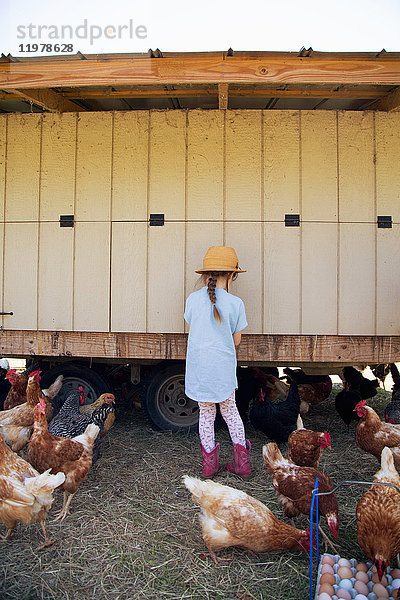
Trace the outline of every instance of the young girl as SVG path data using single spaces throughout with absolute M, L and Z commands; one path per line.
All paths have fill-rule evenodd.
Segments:
M 242 300 L 228 292 L 229 286 L 239 273 L 246 272 L 239 268 L 237 255 L 233 248 L 222 246 L 210 247 L 203 260 L 203 268 L 195 272 L 201 274 L 205 287 L 191 294 L 187 299 L 184 317 L 190 328 L 189 332 L 186 361 L 185 392 L 188 397 L 199 403 L 199 430 L 203 462 L 202 476 L 210 478 L 220 470 L 219 457 L 219 444 L 215 445 L 214 424 L 216 413 L 216 404 L 219 404 L 221 414 L 227 424 L 233 445 L 233 462 L 225 465 L 226 469 L 245 478 L 250 477 L 250 443 L 245 437 L 244 427 L 235 402 L 235 390 L 237 386 L 236 369 L 237 363 L 235 346 L 239 346 L 242 331 L 247 325 L 244 305 Z

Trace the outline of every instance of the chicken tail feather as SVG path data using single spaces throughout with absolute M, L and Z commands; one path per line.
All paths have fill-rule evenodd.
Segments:
M 283 464 L 287 462 L 283 457 L 276 443 L 274 441 L 263 446 L 263 456 L 264 462 L 267 468 L 270 472 L 276 468 L 280 462 Z

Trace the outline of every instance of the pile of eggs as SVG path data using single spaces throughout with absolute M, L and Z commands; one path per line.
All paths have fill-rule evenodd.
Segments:
M 400 600 L 400 569 L 389 569 L 380 582 L 375 566 L 368 562 L 359 562 L 355 559 L 348 560 L 337 555 L 323 554 L 319 568 L 316 598 L 322 600 Z

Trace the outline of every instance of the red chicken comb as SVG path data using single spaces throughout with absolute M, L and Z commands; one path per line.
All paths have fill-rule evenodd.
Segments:
M 14 378 L 15 377 L 17 373 L 17 369 L 13 368 L 8 370 L 5 377 L 8 379 L 11 377 L 12 378 Z
M 29 378 L 30 379 L 35 379 L 35 381 L 40 381 L 41 377 L 41 372 L 40 370 L 36 370 L 36 371 L 30 373 Z
M 78 390 L 80 393 L 80 405 L 83 405 L 86 398 L 86 395 L 82 386 L 80 386 L 79 385 Z
M 321 440 L 321 448 L 327 448 L 331 449 L 331 438 L 330 434 L 326 431 L 324 431 Z
M 365 399 L 357 403 L 353 411 L 357 411 L 361 408 L 363 408 L 366 404 L 367 400 Z

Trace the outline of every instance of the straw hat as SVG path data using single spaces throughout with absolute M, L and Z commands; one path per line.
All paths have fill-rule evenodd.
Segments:
M 203 268 L 195 271 L 196 273 L 215 272 L 229 272 L 244 273 L 246 271 L 239 268 L 239 261 L 234 248 L 223 246 L 213 246 L 208 249 L 203 260 Z

